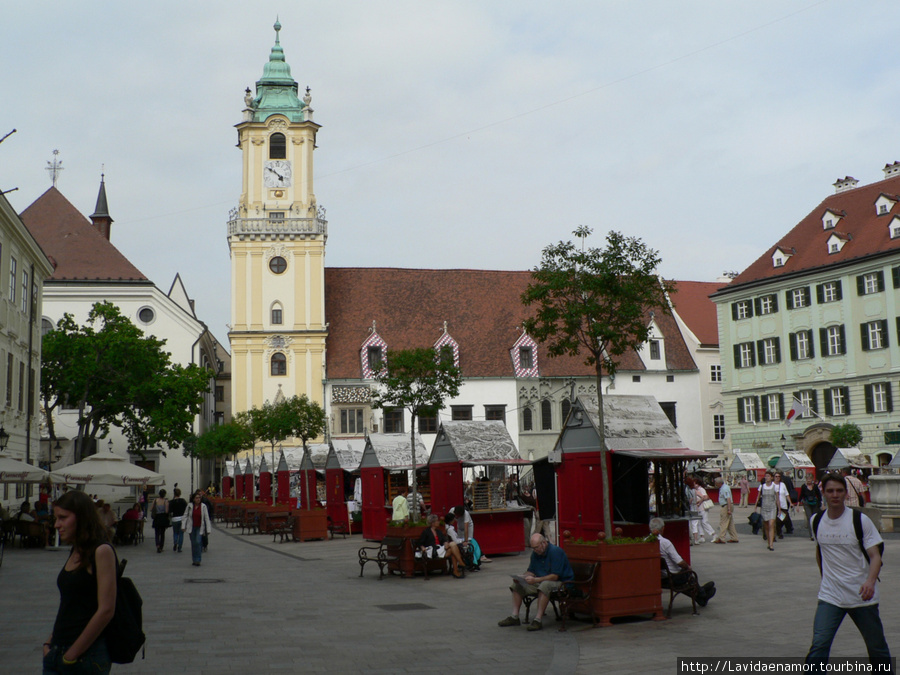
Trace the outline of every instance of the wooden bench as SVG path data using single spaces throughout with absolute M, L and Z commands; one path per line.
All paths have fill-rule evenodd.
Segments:
M 567 614 L 579 611 L 590 614 L 594 625 L 597 626 L 597 618 L 591 606 L 591 597 L 595 580 L 597 563 L 571 562 L 574 575 L 573 581 L 551 592 L 549 598 L 549 604 L 553 609 L 557 621 L 561 622 L 560 632 L 565 631 L 565 619 Z M 538 600 L 538 595 L 532 595 L 523 597 L 523 603 L 526 608 L 525 622 L 528 624 L 531 604 Z
M 244 510 L 241 504 L 233 504 L 228 506 L 224 518 L 226 525 L 230 525 L 236 527 L 240 525 Z
M 347 534 L 350 534 L 349 529 L 347 525 L 342 523 L 335 523 L 329 515 L 328 520 L 328 530 L 331 535 L 331 539 L 334 539 L 336 534 L 341 534 L 345 540 Z
M 406 540 L 399 538 L 386 537 L 381 542 L 379 546 L 364 546 L 359 549 L 358 554 L 360 569 L 360 577 L 362 577 L 364 569 L 366 563 L 373 562 L 380 568 L 379 580 L 384 579 L 386 569 L 390 572 L 399 570 L 399 562 L 403 553 L 403 549 L 406 545 Z M 389 569 L 393 563 L 396 567 L 396 570 Z
M 245 528 L 250 533 L 256 532 L 258 527 L 258 509 L 247 508 L 242 511 L 239 523 L 241 529 L 241 533 L 243 536 Z
M 692 603 L 693 615 L 698 615 L 697 606 L 697 595 L 700 589 L 699 581 L 696 573 L 691 570 L 688 574 L 685 581 L 681 583 L 675 583 L 675 576 L 669 569 L 665 560 L 661 558 L 662 588 L 670 590 L 670 599 L 666 617 L 671 619 L 671 613 L 674 600 L 678 594 L 683 594 L 691 598 Z

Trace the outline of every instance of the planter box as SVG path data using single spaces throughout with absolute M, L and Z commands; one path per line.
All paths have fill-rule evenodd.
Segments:
M 597 574 L 592 595 L 592 606 L 602 626 L 609 626 L 613 617 L 653 614 L 654 620 L 663 620 L 660 575 L 660 555 L 658 541 L 645 543 L 627 544 L 607 544 L 589 545 L 564 542 L 562 546 L 571 561 L 598 563 Z
M 293 538 L 298 541 L 306 541 L 316 539 L 327 539 L 327 511 L 324 509 L 295 509 L 291 512 L 294 518 Z

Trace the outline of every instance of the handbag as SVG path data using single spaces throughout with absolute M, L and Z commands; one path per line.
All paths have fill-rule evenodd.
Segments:
M 706 500 L 702 502 L 700 506 L 706 511 L 708 511 L 713 508 L 714 504 L 714 503 L 711 499 L 707 498 Z

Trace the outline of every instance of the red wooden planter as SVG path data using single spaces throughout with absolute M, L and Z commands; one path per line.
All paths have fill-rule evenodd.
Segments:
M 592 595 L 592 606 L 602 626 L 609 626 L 613 617 L 653 614 L 653 620 L 663 620 L 660 575 L 660 555 L 658 542 L 627 544 L 613 544 L 601 543 L 596 545 L 580 544 L 564 541 L 562 545 L 570 561 L 599 563 Z
M 298 541 L 306 541 L 316 539 L 327 539 L 327 511 L 324 509 L 295 509 L 291 512 L 294 517 L 293 538 Z

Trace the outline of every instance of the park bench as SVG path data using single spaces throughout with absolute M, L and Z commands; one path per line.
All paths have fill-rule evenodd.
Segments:
M 335 523 L 329 515 L 328 517 L 328 530 L 331 534 L 331 538 L 334 539 L 336 534 L 341 534 L 345 540 L 347 534 L 350 534 L 349 529 L 347 525 L 343 523 Z
M 391 572 L 390 565 L 394 563 L 399 570 L 399 561 L 403 553 L 403 549 L 406 545 L 406 540 L 399 538 L 386 537 L 381 542 L 379 546 L 364 546 L 359 549 L 358 554 L 360 569 L 360 576 L 362 578 L 365 564 L 369 562 L 374 562 L 379 568 L 380 573 L 379 580 L 384 579 L 386 567 Z
M 257 531 L 258 521 L 258 509 L 246 508 L 242 510 L 240 521 L 241 533 L 243 536 L 245 528 L 249 533 L 253 533 Z
M 674 600 L 678 594 L 683 594 L 691 598 L 692 603 L 693 615 L 698 615 L 697 606 L 697 595 L 700 589 L 699 582 L 697 575 L 693 570 L 690 571 L 686 581 L 677 585 L 674 580 L 674 576 L 670 571 L 664 559 L 661 559 L 662 585 L 663 589 L 669 588 L 670 592 L 670 599 L 666 617 L 671 619 L 671 613 Z
M 573 581 L 569 584 L 564 584 L 556 590 L 551 592 L 549 605 L 553 608 L 556 620 L 561 623 L 560 632 L 566 631 L 565 622 L 566 616 L 577 611 L 590 614 L 593 624 L 597 626 L 597 618 L 592 607 L 592 598 L 593 588 L 596 578 L 597 563 L 577 562 L 572 562 L 571 565 L 574 575 Z M 523 597 L 523 603 L 526 608 L 525 622 L 528 623 L 531 605 L 538 599 L 537 595 Z
M 244 507 L 239 503 L 237 504 L 233 504 L 226 507 L 226 512 L 225 519 L 226 525 L 230 525 L 236 527 L 240 524 L 244 511 Z
M 293 515 L 289 515 L 286 519 L 277 521 L 272 524 L 269 531 L 273 534 L 273 544 L 276 536 L 281 536 L 281 543 L 284 543 L 286 537 L 290 537 L 293 541 L 293 533 L 295 521 L 295 517 Z

